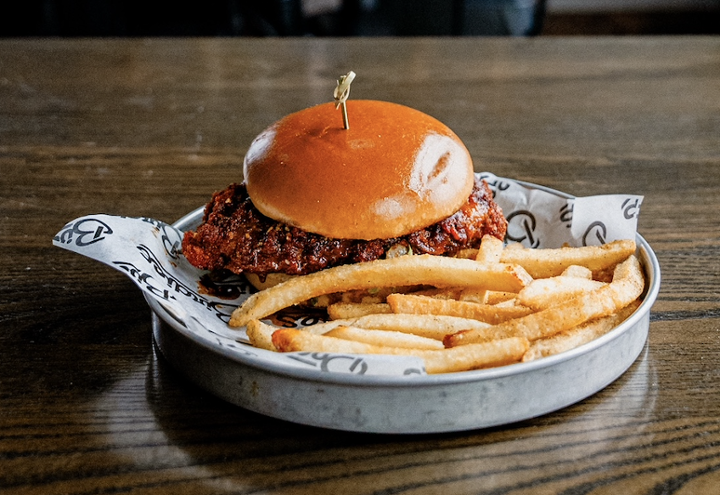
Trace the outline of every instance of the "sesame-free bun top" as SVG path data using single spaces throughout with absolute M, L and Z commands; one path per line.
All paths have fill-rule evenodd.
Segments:
M 244 177 L 251 200 L 260 212 L 273 219 L 326 237 L 369 240 L 398 237 L 428 226 L 453 214 L 467 201 L 474 183 L 473 167 L 469 152 L 453 131 L 436 119 L 422 112 L 399 104 L 367 100 L 348 100 L 347 105 L 349 129 L 344 129 L 341 111 L 332 102 L 308 108 L 286 116 L 266 129 L 252 143 L 244 159 Z

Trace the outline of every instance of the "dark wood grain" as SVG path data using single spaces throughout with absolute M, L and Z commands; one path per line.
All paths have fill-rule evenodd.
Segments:
M 720 485 L 720 44 L 717 37 L 662 38 L 390 39 L 0 40 L 0 492 L 10 494 L 413 493 L 713 494 Z M 271 122 L 293 110 L 331 99 L 336 77 L 350 69 L 358 73 L 352 97 L 394 100 L 426 111 L 449 124 L 468 145 L 478 169 L 527 180 L 580 195 L 626 192 L 645 195 L 639 229 L 656 251 L 662 267 L 662 286 L 645 351 L 625 375 L 598 394 L 556 413 L 504 427 L 455 434 L 388 436 L 335 432 L 278 421 L 231 406 L 190 385 L 153 351 L 148 306 L 130 281 L 110 268 L 51 246 L 51 238 L 66 222 L 84 214 L 103 212 L 173 221 L 204 203 L 213 191 L 241 178 L 241 159 L 252 138 Z

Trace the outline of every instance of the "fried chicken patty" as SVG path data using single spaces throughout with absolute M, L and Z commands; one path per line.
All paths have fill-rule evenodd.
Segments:
M 198 268 L 213 271 L 227 270 L 236 274 L 247 272 L 257 274 L 263 279 L 268 273 L 284 273 L 294 275 L 307 274 L 337 265 L 369 261 L 404 252 L 452 256 L 462 249 L 479 247 L 483 236 L 487 234 L 503 240 L 507 227 L 507 223 L 486 182 L 476 178 L 473 190 L 466 203 L 454 214 L 441 221 L 406 235 L 389 239 L 363 240 L 326 238 L 268 218 L 255 208 L 243 184 L 233 184 L 222 191 L 215 193 L 205 209 L 202 223 L 196 230 L 185 232 L 182 245 L 184 255 L 192 265 Z

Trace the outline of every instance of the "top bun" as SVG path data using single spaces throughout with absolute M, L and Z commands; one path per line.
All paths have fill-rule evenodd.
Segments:
M 316 106 L 288 115 L 265 130 L 252 143 L 244 159 L 245 182 L 252 202 L 261 213 L 273 219 L 325 237 L 368 240 L 398 237 L 428 226 L 453 214 L 467 201 L 474 183 L 472 160 L 466 147 L 448 127 L 429 115 L 402 105 L 379 101 L 348 100 L 349 129 L 344 129 L 341 112 L 332 102 Z

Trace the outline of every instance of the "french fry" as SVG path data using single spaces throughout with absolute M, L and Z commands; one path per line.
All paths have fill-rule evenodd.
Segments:
M 252 345 L 263 349 L 277 351 L 271 341 L 272 333 L 282 327 L 277 327 L 266 323 L 260 320 L 251 320 L 246 327 L 246 333 Z M 299 328 L 303 331 L 319 335 L 325 334 L 336 328 L 353 324 L 355 320 L 332 320 L 332 321 L 317 323 L 310 326 Z
M 414 349 L 443 349 L 444 346 L 441 341 L 408 333 L 399 332 L 390 330 L 378 330 L 361 328 L 349 326 L 340 326 L 322 335 L 348 340 L 381 346 L 385 346 Z
M 390 293 L 404 293 L 419 290 L 419 286 L 405 287 L 389 286 L 387 287 L 375 287 L 368 289 L 341 291 L 342 292 L 324 294 L 314 297 L 303 303 L 311 307 L 318 308 L 327 308 L 334 304 L 381 304 Z
M 517 301 L 517 297 L 513 297 L 515 298 L 508 299 L 498 302 L 492 306 L 496 308 L 509 308 L 516 307 L 520 306 Z M 527 308 L 521 308 L 524 309 L 529 309 Z
M 434 315 L 400 314 L 370 314 L 357 318 L 333 320 L 319 323 L 306 327 L 302 327 L 300 330 L 318 335 L 326 334 L 340 327 L 346 326 L 372 330 L 399 332 L 441 341 L 447 335 L 465 329 L 487 330 L 493 328 L 489 324 L 476 320 L 452 316 Z M 269 350 L 276 350 L 270 343 L 272 333 L 279 328 L 265 323 L 259 320 L 251 320 L 247 326 L 247 335 L 254 346 Z M 487 332 L 485 340 L 491 340 L 493 336 L 492 332 Z
M 641 267 L 634 254 L 616 267 L 612 283 L 541 311 L 495 325 L 494 329 L 498 338 L 514 336 L 524 337 L 531 341 L 551 336 L 581 324 L 589 320 L 609 315 L 630 304 L 640 296 L 644 288 L 644 278 Z M 447 336 L 444 340 L 445 346 L 450 347 L 467 344 L 485 339 L 485 334 L 474 330 L 466 330 Z
M 531 308 L 536 311 L 546 308 L 577 296 L 586 292 L 598 289 L 607 284 L 585 278 L 562 276 L 539 279 L 535 279 L 519 292 L 517 296 L 517 302 L 522 305 Z
M 410 292 L 407 294 L 414 295 L 419 295 L 431 297 L 441 299 L 458 299 L 462 293 L 466 290 L 473 291 L 483 291 L 486 289 L 468 288 L 470 289 L 454 288 L 429 288 Z
M 462 301 L 472 302 L 480 304 L 486 304 L 488 297 L 489 290 L 484 289 L 480 289 L 471 288 L 462 290 L 454 299 Z
M 392 311 L 390 307 L 387 303 L 335 303 L 327 307 L 328 317 L 334 320 L 355 318 L 371 314 L 386 313 L 391 313 Z
M 481 241 L 481 244 L 475 257 L 476 261 L 483 263 L 500 263 L 501 256 L 503 251 L 503 242 L 502 240 L 490 235 L 484 235 Z
M 272 342 L 272 334 L 278 329 L 259 320 L 251 320 L 247 326 L 246 333 L 252 346 L 262 349 L 274 351 L 278 350 Z
M 324 334 L 338 327 L 346 325 L 350 325 L 354 323 L 356 319 L 354 318 L 350 318 L 348 319 L 342 319 L 332 320 L 325 322 L 316 323 L 309 326 L 301 327 L 302 330 L 308 332 L 320 335 Z
M 325 294 L 338 292 L 387 286 L 431 285 L 441 287 L 483 287 L 494 290 L 516 292 L 526 285 L 531 279 L 525 270 L 516 265 L 500 264 L 485 264 L 470 260 L 427 255 L 410 255 L 355 264 L 343 265 L 316 272 L 302 277 L 296 277 L 250 296 L 243 304 L 233 312 L 229 323 L 231 327 L 243 327 L 251 320 L 263 318 L 279 310 Z
M 561 276 L 570 277 L 574 277 L 588 279 L 592 279 L 592 271 L 588 268 L 584 266 L 578 265 L 569 265 L 561 274 Z
M 634 240 L 620 240 L 599 246 L 590 246 L 571 248 L 545 249 L 516 248 L 510 249 L 504 249 L 501 258 L 501 263 L 521 265 L 534 278 L 546 278 L 561 275 L 564 270 L 573 265 L 580 265 L 590 269 L 593 273 L 602 271 L 612 267 L 634 253 L 636 249 L 636 244 Z
M 461 330 L 472 329 L 479 330 L 491 328 L 491 325 L 477 320 L 453 316 L 437 315 L 405 314 L 377 314 L 360 317 L 351 324 L 361 328 L 394 331 L 408 333 L 438 340 L 442 340 L 447 335 Z
M 511 301 L 516 298 L 517 298 L 517 294 L 510 292 L 503 292 L 495 290 L 488 290 L 485 299 L 485 304 L 499 304 L 503 302 Z
M 487 291 L 485 303 L 487 304 L 494 305 L 516 299 L 517 294 L 516 293 L 496 291 Z
M 596 247 L 548 249 L 528 249 L 518 245 L 503 246 L 501 241 L 487 236 L 478 250 L 466 249 L 461 259 L 419 255 L 337 267 L 310 275 L 297 277 L 251 296 L 232 316 L 230 326 L 247 326 L 247 335 L 253 345 L 263 349 L 285 352 L 294 351 L 417 356 L 423 359 L 428 373 L 463 371 L 538 359 L 571 349 L 595 339 L 613 329 L 637 309 L 645 282 L 642 268 L 634 255 L 635 241 L 619 241 Z M 327 308 L 330 320 L 299 329 L 278 328 L 259 320 L 281 309 L 321 297 L 328 297 L 338 301 Z M 373 289 L 379 302 L 357 302 L 367 289 Z
M 640 301 L 638 299 L 616 313 L 608 316 L 596 319 L 557 334 L 551 337 L 539 339 L 531 343 L 530 347 L 523 357 L 522 361 L 526 362 L 556 354 L 578 347 L 595 339 L 607 333 L 625 320 L 639 307 Z
M 321 335 L 316 335 L 294 329 L 279 329 L 272 334 L 272 341 L 275 347 L 282 352 L 317 352 L 359 354 L 377 354 L 415 356 L 423 359 L 427 373 L 444 373 L 462 371 L 505 365 L 519 361 L 529 347 L 528 340 L 520 338 L 513 338 L 497 340 L 491 342 L 469 345 L 451 349 L 429 350 L 412 349 L 375 345 Z
M 475 260 L 477 255 L 478 249 L 476 248 L 464 248 L 457 252 L 455 255 L 456 258 L 466 259 L 470 259 Z
M 387 302 L 395 313 L 438 315 L 446 315 L 474 319 L 488 323 L 495 324 L 530 314 L 533 311 L 529 308 L 513 305 L 503 306 L 473 303 L 465 301 L 438 299 L 422 296 L 393 294 L 387 297 Z

